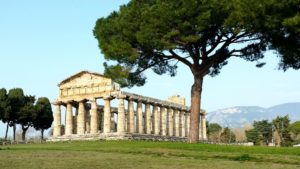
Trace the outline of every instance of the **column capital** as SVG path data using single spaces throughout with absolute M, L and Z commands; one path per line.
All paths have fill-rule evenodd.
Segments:
M 151 101 L 147 100 L 146 100 L 142 102 L 146 105 L 151 105 L 153 103 Z
M 137 100 L 133 97 L 129 96 L 127 99 L 129 100 L 127 101 L 133 101 Z
M 73 100 L 68 100 L 63 103 L 69 104 L 70 103 L 71 104 L 75 101 Z
M 173 106 L 169 105 L 165 106 L 169 109 L 170 109 L 174 110 L 175 108 Z
M 111 95 L 107 95 L 102 98 L 105 100 L 112 100 L 113 98 Z
M 62 101 L 55 101 L 51 103 L 54 105 L 59 105 L 59 106 L 63 104 Z
M 204 111 L 205 112 L 200 112 L 200 115 L 205 117 L 207 113 Z
M 88 100 L 91 102 L 96 102 L 96 98 L 89 98 Z
M 76 99 L 78 100 L 73 100 L 74 102 L 83 103 L 87 102 L 87 99 Z
M 117 99 L 126 99 L 127 96 L 123 94 L 119 94 L 117 97 Z
M 144 103 L 146 101 L 140 98 L 138 98 L 137 101 L 139 103 Z

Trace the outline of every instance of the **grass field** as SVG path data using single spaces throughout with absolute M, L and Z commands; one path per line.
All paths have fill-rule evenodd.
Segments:
M 280 168 L 284 169 L 295 168 L 300 168 L 300 148 L 285 148 L 253 147 L 231 146 L 200 144 L 195 144 L 164 142 L 130 141 L 89 141 L 83 142 L 65 142 L 38 144 L 29 144 L 5 146 L 0 146 L 0 169 L 47 169 L 51 168 L 72 169 L 90 169 L 103 168 L 107 169 L 116 168 L 135 168 L 142 169 L 146 168 L 179 169 L 185 168 L 226 169 L 236 168 L 247 169 L 275 169 Z

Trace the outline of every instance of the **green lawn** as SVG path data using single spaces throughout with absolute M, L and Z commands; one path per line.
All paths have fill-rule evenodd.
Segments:
M 20 169 L 18 168 L 39 169 L 57 168 L 66 169 L 90 169 L 103 168 L 107 169 L 114 168 L 136 168 L 140 169 L 149 168 L 177 169 L 188 168 L 206 168 L 219 169 L 224 168 L 228 169 L 233 168 L 249 169 L 258 168 L 275 169 L 280 168 L 284 169 L 293 168 L 300 168 L 300 148 L 281 148 L 259 147 L 226 146 L 216 145 L 163 142 L 129 141 L 89 141 L 83 142 L 64 142 L 54 143 L 17 145 L 9 146 L 0 146 L 0 169 Z

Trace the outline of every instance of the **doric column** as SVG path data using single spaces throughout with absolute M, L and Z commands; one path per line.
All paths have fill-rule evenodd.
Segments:
M 207 140 L 207 136 L 206 132 L 207 134 L 206 129 L 206 116 L 205 115 L 207 114 L 203 113 L 202 116 L 201 120 L 202 128 L 201 126 L 202 130 L 202 138 L 203 140 Z
M 65 131 L 65 135 L 72 135 L 73 133 L 73 117 L 72 106 L 70 102 L 68 102 L 66 108 L 66 122 Z
M 179 136 L 184 137 L 186 137 L 186 123 L 185 112 L 184 111 L 180 111 L 181 120 L 180 118 L 181 122 L 180 125 L 181 131 L 181 135 Z
M 134 115 L 134 111 L 133 100 L 129 98 L 128 103 L 128 117 L 127 115 L 128 119 L 127 121 L 128 123 L 127 122 L 128 127 L 127 128 L 129 133 L 133 133 L 135 132 L 134 123 L 135 118 Z
M 143 134 L 144 133 L 143 120 L 142 104 L 142 102 L 140 101 L 138 101 L 137 106 L 137 133 Z
M 115 112 L 111 112 L 111 132 L 115 132 L 117 128 L 116 129 L 116 124 L 114 116 L 115 116 Z
M 151 116 L 150 105 L 151 104 L 147 103 L 145 105 L 145 130 L 146 134 L 151 134 Z
M 118 116 L 117 131 L 119 133 L 124 133 L 125 131 L 125 113 L 124 100 L 126 96 L 118 96 Z
M 202 114 L 200 114 L 199 121 L 199 140 L 203 140 L 203 136 L 202 127 L 203 127 L 202 122 Z
M 180 136 L 180 111 L 176 109 L 174 111 L 174 125 L 175 131 L 174 129 L 175 133 L 175 136 L 178 137 Z
M 79 103 L 78 109 L 77 124 L 77 134 L 84 134 L 85 132 L 85 112 L 84 103 L 85 102 L 81 101 Z
M 90 100 L 91 102 L 91 120 L 90 118 L 91 125 L 91 129 L 90 133 L 93 134 L 97 134 L 98 132 L 99 125 L 98 118 L 97 105 L 96 99 L 92 99 Z
M 75 111 L 75 116 L 72 118 L 74 118 L 73 123 L 73 133 L 76 134 L 77 134 L 77 122 L 78 112 L 78 108 L 76 108 Z
M 162 106 L 160 109 L 161 113 L 161 134 L 162 136 L 166 136 L 167 131 L 166 128 L 166 108 Z
M 160 111 L 159 113 L 157 104 L 154 104 L 153 109 L 154 123 L 154 134 L 159 135 L 160 127 Z
M 173 136 L 174 127 L 173 126 L 173 109 L 169 107 L 167 111 L 168 111 L 168 136 Z
M 110 106 L 111 97 L 109 96 L 107 97 L 105 97 L 104 100 L 104 124 L 103 128 L 104 127 L 103 131 L 104 133 L 108 133 L 111 132 L 111 104 Z
M 61 134 L 61 107 L 60 107 L 61 105 L 57 103 L 54 104 L 55 106 L 54 123 L 53 134 L 54 138 L 56 136 L 60 136 Z
M 186 115 L 186 136 L 189 137 L 190 125 L 190 112 L 187 112 Z
M 90 125 L 90 121 L 91 117 L 90 114 L 90 110 L 87 108 L 86 103 L 84 107 L 85 113 L 85 133 L 90 133 L 90 127 L 91 129 Z

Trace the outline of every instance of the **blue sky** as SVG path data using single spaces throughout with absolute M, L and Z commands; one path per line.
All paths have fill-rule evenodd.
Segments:
M 57 84 L 65 78 L 82 70 L 88 70 L 103 73 L 103 56 L 99 50 L 97 42 L 92 33 L 95 23 L 98 18 L 107 16 L 114 10 L 118 9 L 119 5 L 127 3 L 129 0 L 92 0 L 86 1 L 72 0 L 56 1 L 58 0 L 46 1 L 31 0 L 25 1 L 19 1 L 13 0 L 9 1 L 0 1 L 0 79 L 0 86 L 9 89 L 16 87 L 22 87 L 25 93 L 40 97 L 45 96 L 54 101 L 58 94 Z M 230 59 L 228 65 L 224 67 L 219 76 L 213 78 L 209 77 L 205 77 L 203 88 L 202 101 L 202 107 L 208 111 L 234 106 L 255 106 L 269 107 L 278 104 L 289 102 L 300 102 L 300 80 L 299 72 L 293 70 L 289 70 L 285 72 L 277 70 L 278 59 L 272 52 L 268 52 L 265 60 L 268 64 L 261 69 L 257 69 L 254 63 L 247 62 L 236 58 Z M 167 75 L 159 76 L 149 71 L 147 74 L 148 79 L 146 85 L 142 87 L 136 87 L 125 90 L 147 96 L 164 99 L 171 95 L 177 94 L 185 96 L 189 105 L 190 90 L 192 83 L 192 76 L 188 69 L 181 64 L 177 76 L 172 78 L 168 77 Z M 0 123 L 0 138 L 4 135 L 4 125 Z

